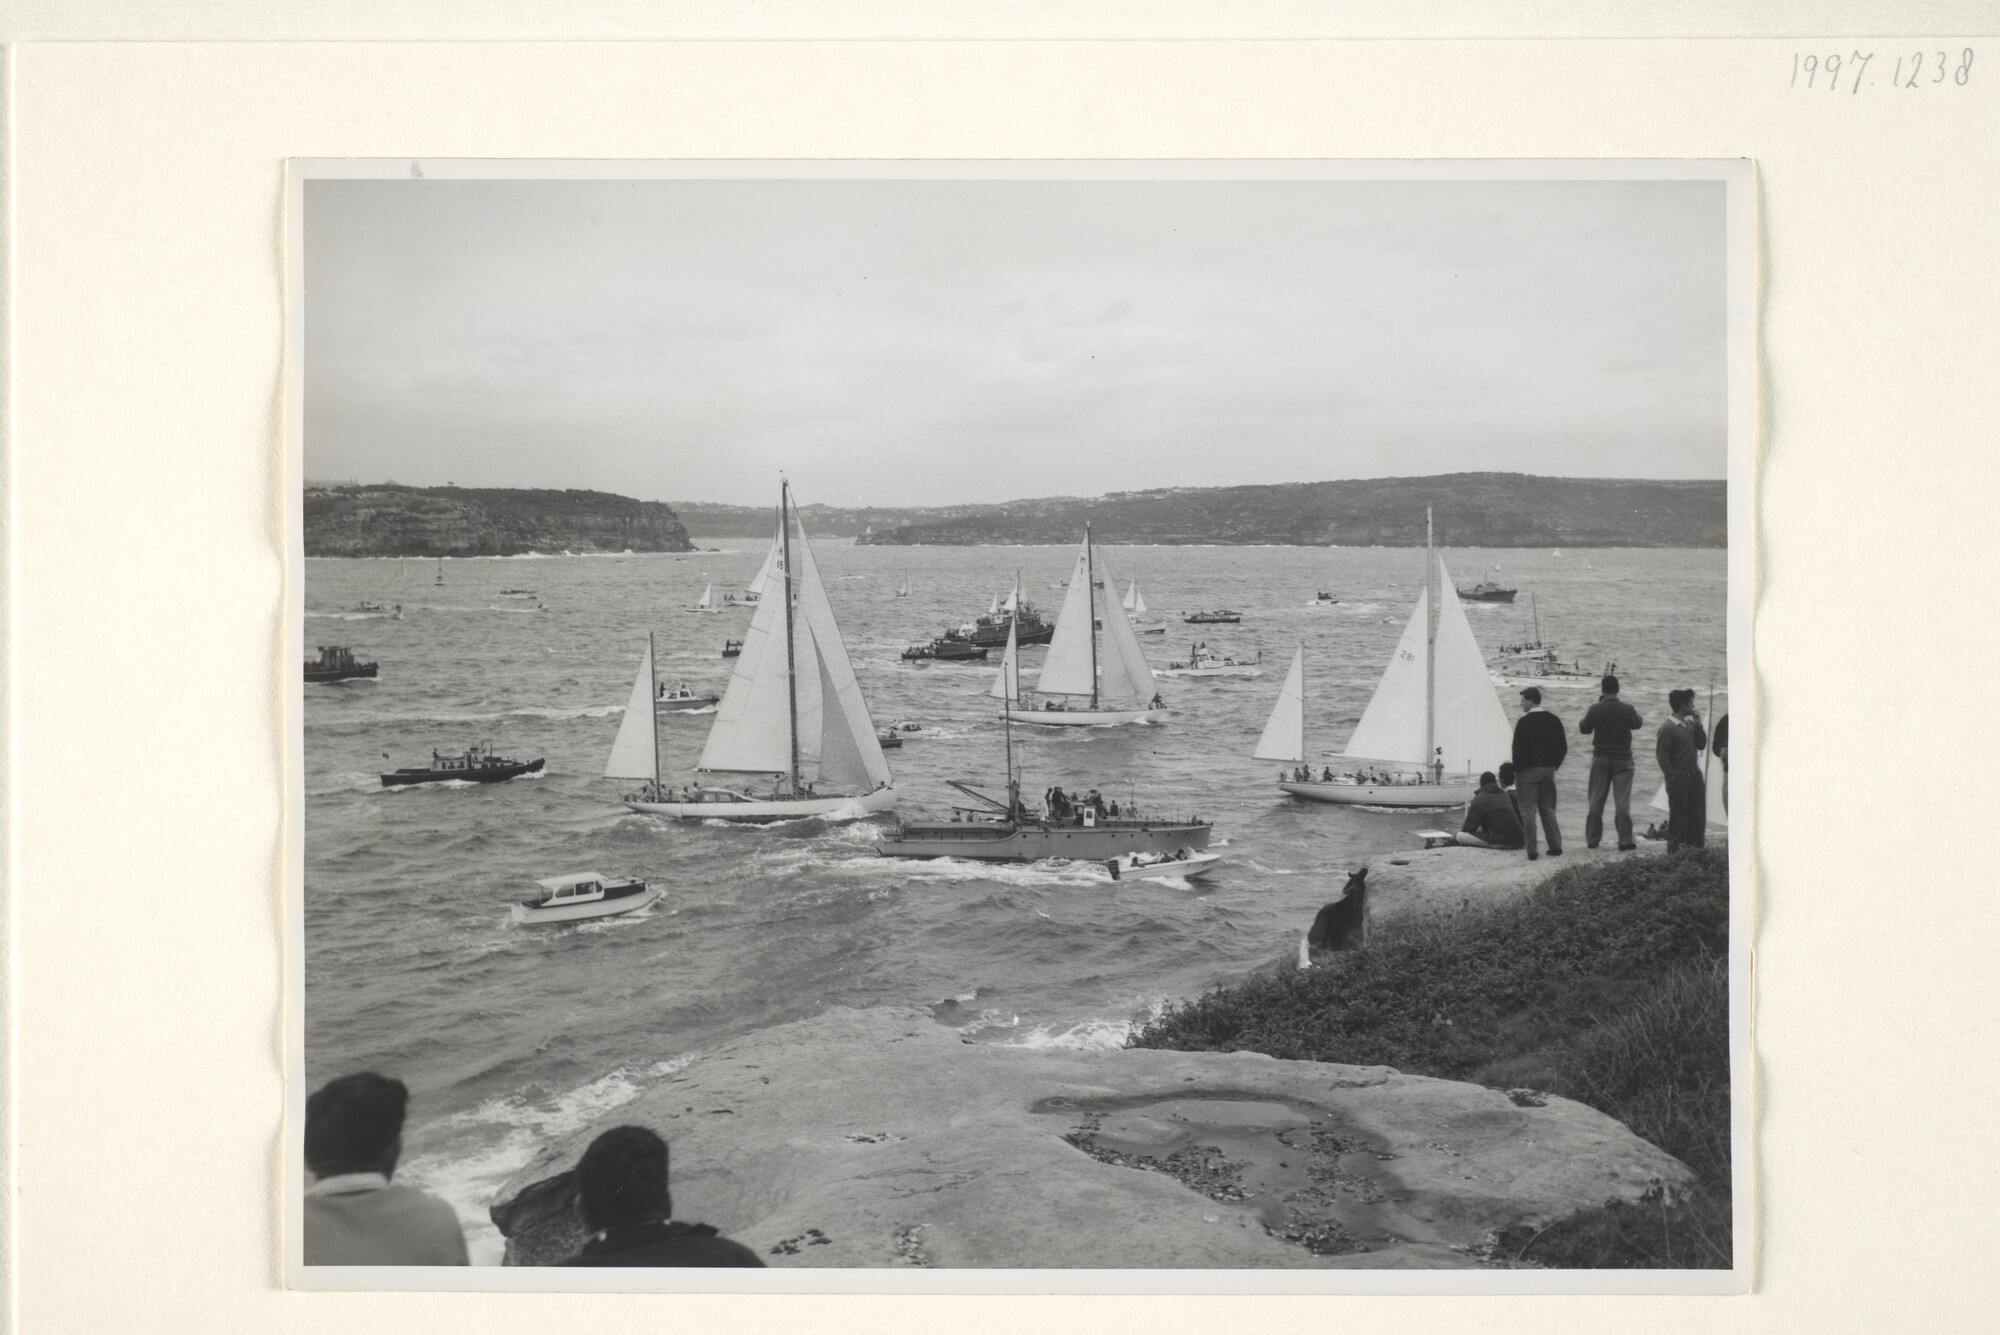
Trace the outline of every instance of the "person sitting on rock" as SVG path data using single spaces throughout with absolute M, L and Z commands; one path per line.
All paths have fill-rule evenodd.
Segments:
M 1480 775 L 1480 786 L 1468 804 L 1466 817 L 1461 830 L 1454 837 L 1457 843 L 1471 847 L 1516 850 L 1522 848 L 1523 836 L 1521 824 L 1515 805 L 1491 771 Z
M 468 1264 L 467 1248 L 457 1215 L 449 1203 L 391 1181 L 400 1153 L 408 1091 L 402 1081 L 368 1071 L 334 1079 L 307 1098 L 303 1149 L 306 1168 L 315 1178 L 303 1201 L 303 1260 L 306 1265 L 403 1265 L 462 1266 Z
M 577 1267 L 760 1267 L 764 1264 L 749 1248 L 719 1235 L 714 1226 L 673 1221 L 668 1181 L 668 1146 L 647 1128 L 628 1125 L 613 1128 L 594 1139 L 576 1166 L 577 1209 L 585 1227 L 594 1231 L 582 1251 L 562 1264 Z

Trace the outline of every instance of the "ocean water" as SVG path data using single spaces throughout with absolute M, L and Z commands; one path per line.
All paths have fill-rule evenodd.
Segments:
M 378 680 L 307 686 L 305 715 L 305 1070 L 309 1086 L 359 1068 L 399 1075 L 414 1093 L 399 1179 L 446 1196 L 466 1221 L 476 1261 L 497 1262 L 501 1243 L 485 1215 L 495 1189 L 548 1139 L 583 1127 L 726 1040 L 835 1006 L 915 1005 L 975 1042 L 1110 1048 L 1168 1004 L 1291 954 L 1314 913 L 1363 859 L 1414 843 L 1441 816 L 1298 804 L 1276 792 L 1277 764 L 1249 759 L 1297 643 L 1308 655 L 1308 744 L 1332 758 L 1364 708 L 1422 586 L 1421 550 L 1263 547 L 1104 547 L 1104 564 L 1121 591 L 1133 576 L 1167 635 L 1141 637 L 1156 668 L 1203 639 L 1213 651 L 1264 658 L 1260 678 L 1160 678 L 1170 719 L 1152 727 L 1014 730 L 1025 793 L 1056 784 L 1211 820 L 1226 863 L 1203 883 L 1111 878 L 1098 865 L 907 862 L 872 855 L 876 824 L 803 821 L 762 828 L 666 821 L 627 813 L 602 771 L 649 630 L 657 636 L 662 679 L 722 691 L 731 667 L 719 648 L 748 625 L 749 611 L 685 612 L 712 579 L 717 595 L 742 589 L 764 557 L 762 541 L 700 538 L 694 554 L 446 560 L 307 560 L 305 644 L 341 644 L 382 665 Z M 899 650 L 981 612 L 1020 575 L 1026 596 L 1053 616 L 1075 552 L 1071 547 L 878 548 L 821 539 L 813 547 L 876 722 L 917 720 L 927 731 L 888 754 L 904 814 L 944 815 L 954 802 L 946 778 L 992 782 L 1002 771 L 1002 736 L 986 664 L 903 664 Z M 1718 550 L 1446 550 L 1457 583 L 1494 579 L 1523 590 L 1517 604 L 1465 604 L 1476 635 L 1488 649 L 1521 639 L 1533 590 L 1547 639 L 1592 670 L 1610 658 L 1651 730 L 1670 686 L 1717 687 L 1715 715 L 1725 712 L 1725 554 Z M 507 910 L 540 877 L 584 869 L 647 876 L 666 896 L 642 914 L 564 927 L 514 927 Z M 486 740 L 505 755 L 546 758 L 546 773 L 501 784 L 382 789 L 378 774 Z M 662 716 L 668 782 L 687 779 L 713 714 Z M 1565 828 L 1580 838 L 1584 772 L 1573 764 L 1561 782 Z M 1548 703 L 1573 726 L 1595 689 L 1549 685 Z M 1183 613 L 1223 605 L 1245 613 L 1238 626 L 1187 626 Z M 1635 807 L 1653 791 L 1649 743 L 1642 743 Z M 402 606 L 400 620 L 355 610 L 362 601 Z M 1323 588 L 1343 600 L 1328 609 L 1305 606 Z M 1023 656 L 1028 682 L 1045 649 Z

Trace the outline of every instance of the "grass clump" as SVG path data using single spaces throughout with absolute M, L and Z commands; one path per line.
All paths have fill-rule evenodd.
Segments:
M 1131 1047 L 1264 1053 L 1282 1058 L 1390 1066 L 1411 1073 L 1552 1092 L 1597 1107 L 1689 1165 L 1701 1180 L 1694 1192 L 1584 1212 L 1538 1233 L 1502 1237 L 1498 1253 L 1504 1259 L 1561 1267 L 1727 1267 L 1730 1256 L 1729 1057 L 1727 971 L 1728 876 L 1726 850 L 1717 848 L 1563 870 L 1518 901 L 1388 928 L 1366 950 L 1342 956 L 1327 968 L 1258 976 L 1174 1008 L 1133 1037 Z

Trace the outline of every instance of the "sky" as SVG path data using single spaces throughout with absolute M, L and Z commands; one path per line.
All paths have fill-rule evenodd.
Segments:
M 768 505 L 782 470 L 802 502 L 838 505 L 945 505 L 1171 486 L 1211 486 L 1490 470 L 1591 477 L 1723 478 L 1727 451 L 1724 186 L 1700 181 L 405 180 L 308 181 L 304 209 L 304 443 L 309 480 L 599 489 L 644 499 Z

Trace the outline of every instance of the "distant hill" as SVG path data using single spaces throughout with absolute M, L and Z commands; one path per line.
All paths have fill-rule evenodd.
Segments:
M 680 552 L 694 549 L 679 518 L 669 506 L 595 491 L 522 489 L 419 488 L 384 484 L 370 485 L 307 486 L 304 493 L 305 555 L 342 557 L 515 555 L 533 552 Z
M 1425 506 L 1433 507 L 1439 544 L 1460 547 L 1722 547 L 1727 545 L 1726 488 L 1721 480 L 1690 481 L 1558 478 L 1509 473 L 1466 473 L 1417 478 L 1394 478 L 1207 488 L 1176 488 L 1114 493 L 1095 498 L 1055 497 L 1002 503 L 959 516 L 883 527 L 857 538 L 859 543 L 893 545 L 1037 545 L 1075 542 L 1088 520 L 1097 539 L 1109 543 L 1179 545 L 1423 545 Z
M 986 505 L 899 508 L 879 507 L 837 507 L 818 503 L 795 507 L 808 534 L 815 537 L 859 537 L 873 529 L 940 523 L 987 513 L 993 508 Z M 776 530 L 776 504 L 765 506 L 741 506 L 691 501 L 672 501 L 672 507 L 690 533 L 706 537 L 770 537 Z

